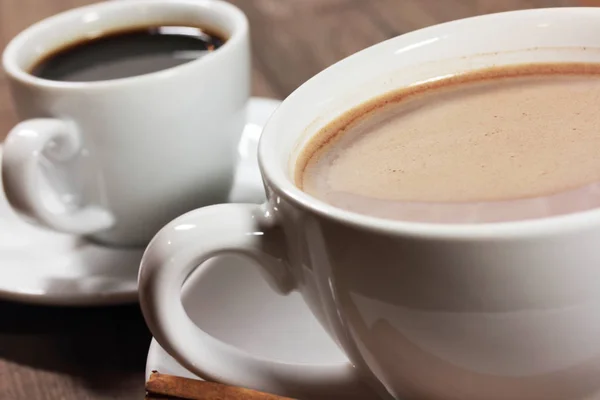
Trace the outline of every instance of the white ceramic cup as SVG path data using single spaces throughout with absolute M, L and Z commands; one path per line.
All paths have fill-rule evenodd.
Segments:
M 33 25 L 14 38 L 3 53 L 3 62 L 20 122 L 6 138 L 2 167 L 2 177 L 8 200 L 17 211 L 40 224 L 61 232 L 89 236 L 103 243 L 114 245 L 145 245 L 162 226 L 177 216 L 197 207 L 226 201 L 233 179 L 236 160 L 235 148 L 245 122 L 245 109 L 250 90 L 250 60 L 248 23 L 243 13 L 231 4 L 216 0 L 140 0 L 133 2 L 106 2 L 67 11 Z M 89 82 L 64 82 L 47 80 L 31 75 L 29 71 L 41 58 L 70 44 L 103 34 L 128 28 L 153 25 L 206 27 L 223 34 L 228 39 L 221 48 L 193 61 L 154 73 L 119 79 Z
M 600 210 L 518 222 L 454 225 L 415 223 L 379 219 L 342 210 L 318 200 L 299 190 L 293 183 L 295 161 L 305 142 L 323 126 L 347 110 L 387 91 L 424 81 L 493 65 L 539 62 L 600 61 L 600 9 L 565 8 L 518 11 L 460 20 L 409 33 L 361 51 L 318 74 L 288 97 L 270 119 L 259 144 L 259 160 L 269 199 L 265 205 L 228 204 L 202 208 L 178 218 L 158 233 L 145 252 L 139 277 L 141 304 L 148 324 L 159 343 L 182 364 L 199 375 L 233 383 L 280 388 L 282 393 L 295 395 L 298 387 L 337 385 L 335 371 L 315 371 L 306 366 L 269 364 L 209 339 L 188 318 L 180 302 L 180 289 L 187 276 L 203 261 L 217 254 L 236 252 L 253 258 L 281 291 L 299 290 L 314 314 L 338 342 L 362 377 L 385 396 L 401 399 L 520 400 L 600 399 Z M 244 381 L 245 370 L 252 370 L 252 376 Z

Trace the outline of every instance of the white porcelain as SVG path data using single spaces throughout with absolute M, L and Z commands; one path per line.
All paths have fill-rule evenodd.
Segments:
M 182 291 L 182 302 L 187 313 L 197 326 L 215 338 L 255 356 L 281 363 L 320 365 L 346 365 L 348 361 L 344 354 L 328 336 L 306 306 L 298 292 L 282 298 L 273 292 L 262 278 L 259 270 L 240 257 L 232 256 L 223 256 L 206 263 L 201 270 L 197 270 L 186 282 Z M 153 371 L 199 379 L 196 375 L 183 367 L 164 350 L 160 346 L 156 340 L 152 340 L 149 351 L 146 366 L 147 377 Z M 377 398 L 364 387 L 358 393 L 354 393 L 352 387 L 347 387 L 345 391 L 335 394 L 334 398 L 354 398 L 367 400 Z M 319 393 L 307 393 L 302 399 L 325 399 L 333 397 L 319 397 Z
M 575 400 L 600 398 L 600 209 L 551 218 L 506 223 L 450 225 L 401 222 L 365 216 L 335 208 L 300 191 L 293 183 L 294 161 L 303 144 L 323 126 L 345 110 L 391 89 L 487 66 L 542 61 L 600 61 L 600 8 L 564 8 L 511 12 L 456 21 L 409 33 L 359 52 L 315 76 L 288 97 L 269 120 L 259 144 L 259 161 L 269 200 L 262 206 L 229 204 L 202 208 L 176 219 L 157 234 L 144 254 L 139 280 L 142 309 L 155 338 L 179 362 L 194 373 L 231 383 L 244 382 L 243 371 L 253 371 L 253 386 L 259 388 L 278 382 L 292 382 L 301 385 L 337 385 L 340 376 L 313 368 L 296 370 L 253 360 L 198 331 L 185 312 L 177 294 L 184 280 L 200 262 L 215 254 L 239 253 L 257 260 L 270 283 L 281 292 L 299 291 L 317 318 L 341 346 L 364 379 L 384 397 L 413 399 L 510 400 Z M 293 395 L 297 387 L 282 387 L 280 393 Z
M 77 236 L 59 233 L 24 222 L 9 206 L 4 196 L 0 181 L 0 299 L 13 300 L 44 305 L 106 305 L 137 301 L 137 273 L 143 249 L 123 249 L 101 246 Z M 239 160 L 229 201 L 259 203 L 264 201 L 264 193 L 256 158 L 257 144 L 264 124 L 280 101 L 262 98 L 252 98 L 248 105 L 248 119 L 238 146 Z
M 244 112 L 250 89 L 250 62 L 248 24 L 243 12 L 229 3 L 211 0 L 140 0 L 133 2 L 105 2 L 71 10 L 44 20 L 28 28 L 10 42 L 3 55 L 3 64 L 21 123 L 12 130 L 5 142 L 3 180 L 8 199 L 12 206 L 26 217 L 59 232 L 89 236 L 96 240 L 110 245 L 135 246 L 145 245 L 160 228 L 171 219 L 198 206 L 226 201 L 235 173 L 235 147 L 244 124 Z M 228 40 L 221 48 L 197 60 L 169 69 L 129 78 L 91 82 L 57 82 L 34 77 L 27 72 L 41 57 L 74 41 L 112 31 L 146 24 L 208 26 L 228 36 Z

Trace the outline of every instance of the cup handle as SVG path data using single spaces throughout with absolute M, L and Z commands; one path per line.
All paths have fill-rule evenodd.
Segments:
M 255 357 L 218 340 L 204 332 L 188 317 L 181 301 L 181 289 L 188 276 L 202 263 L 212 257 L 228 253 L 245 255 L 258 263 L 271 287 L 284 295 L 295 288 L 294 278 L 282 255 L 285 250 L 282 232 L 267 205 L 233 204 L 223 204 L 203 208 L 187 213 L 168 224 L 152 239 L 142 259 L 139 277 L 139 292 L 141 307 L 146 321 L 154 336 L 164 349 L 188 369 L 204 379 L 299 398 L 314 398 L 333 399 L 344 393 L 343 398 L 352 398 L 356 394 L 365 392 L 350 362 L 324 366 L 282 363 Z
M 2 160 L 2 180 L 7 199 L 14 209 L 42 225 L 61 232 L 73 234 L 89 234 L 110 228 L 114 223 L 114 218 L 111 213 L 99 206 L 89 205 L 70 210 L 66 205 L 59 210 L 55 210 L 49 207 L 49 196 L 54 197 L 53 202 L 60 201 L 60 196 L 56 194 L 43 193 L 40 189 L 39 175 L 40 159 L 44 151 L 49 151 L 53 160 L 67 160 L 75 156 L 81 150 L 81 142 L 80 137 L 74 126 L 60 119 L 42 118 L 26 120 L 16 125 L 11 131 L 5 141 Z

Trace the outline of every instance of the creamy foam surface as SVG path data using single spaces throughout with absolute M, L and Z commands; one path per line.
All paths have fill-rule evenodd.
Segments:
M 313 138 L 298 161 L 296 179 L 298 186 L 306 192 L 335 206 L 371 215 L 395 219 L 446 222 L 483 222 L 533 218 L 579 211 L 600 206 L 600 135 L 600 64 L 549 64 L 516 66 L 484 70 L 399 91 L 359 106 L 325 128 Z

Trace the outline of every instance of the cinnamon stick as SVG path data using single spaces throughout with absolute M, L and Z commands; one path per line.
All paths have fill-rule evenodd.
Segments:
M 163 374 L 153 371 L 146 385 L 146 400 L 168 399 L 187 400 L 294 400 L 288 398 L 282 397 L 253 390 L 204 381 Z

